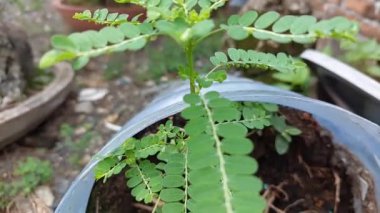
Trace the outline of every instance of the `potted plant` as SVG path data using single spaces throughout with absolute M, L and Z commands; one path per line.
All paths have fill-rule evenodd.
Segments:
M 80 69 L 93 57 L 112 52 L 142 49 L 149 40 L 161 35 L 169 36 L 176 41 L 185 53 L 187 63 L 178 68 L 180 77 L 189 81 L 187 85 L 171 88 L 156 99 L 144 110 L 128 122 L 124 127 L 98 154 L 76 179 L 62 200 L 55 212 L 91 212 L 95 211 L 130 212 L 136 211 L 165 212 L 260 212 L 273 210 L 277 212 L 309 210 L 319 212 L 377 212 L 380 188 L 376 183 L 380 180 L 378 164 L 375 159 L 379 157 L 379 126 L 339 108 L 289 92 L 241 78 L 227 78 L 226 70 L 234 67 L 241 68 L 256 67 L 286 73 L 299 69 L 305 69 L 306 65 L 283 53 L 273 54 L 231 48 L 225 52 L 217 52 L 210 59 L 214 67 L 203 75 L 194 69 L 193 48 L 210 35 L 225 31 L 233 39 L 244 39 L 251 35 L 258 39 L 270 39 L 277 42 L 313 43 L 319 37 L 332 37 L 342 39 L 352 39 L 356 31 L 356 25 L 342 17 L 317 22 L 313 16 L 281 16 L 274 11 L 262 14 L 252 11 L 230 17 L 226 25 L 216 26 L 210 17 L 211 13 L 224 5 L 227 1 L 171 1 L 148 3 L 141 1 L 132 1 L 147 8 L 147 19 L 143 23 L 129 22 L 107 26 L 98 32 L 90 31 L 73 34 L 69 36 L 59 35 L 52 37 L 53 50 L 46 53 L 40 61 L 40 67 L 48 67 L 61 61 L 71 61 L 74 69 Z M 275 104 L 291 107 L 302 111 L 295 111 Z M 97 182 L 94 187 L 95 179 L 104 179 L 105 183 Z M 327 128 L 332 135 L 322 128 L 318 123 Z
M 73 29 L 73 30 L 78 31 L 90 30 L 91 29 L 99 30 L 102 26 L 101 24 L 97 24 L 94 22 L 87 22 L 79 21 L 73 18 L 77 12 L 78 13 L 85 11 L 83 10 L 88 10 L 94 13 L 98 13 L 100 20 L 103 15 L 105 19 L 108 14 L 121 13 L 126 15 L 118 18 L 121 20 L 127 20 L 127 18 L 131 19 L 137 16 L 141 20 L 143 20 L 145 16 L 145 12 L 144 8 L 134 4 L 130 4 L 122 6 L 115 6 L 113 2 L 108 0 L 54 0 L 52 3 L 53 7 L 57 10 L 62 17 L 65 23 Z
M 380 84 L 378 80 L 380 79 L 380 65 L 378 64 L 380 60 L 380 45 L 374 40 L 360 41 L 355 43 L 346 41 L 340 43 L 327 39 L 319 41 L 317 46 L 322 52 L 311 50 L 305 51 L 301 56 L 312 64 L 313 69 L 317 71 L 318 79 L 318 95 L 320 99 L 331 102 L 356 113 L 380 125 L 380 114 L 377 107 L 380 103 Z M 338 59 L 334 58 L 328 55 L 335 55 Z
M 56 66 L 51 70 L 41 70 L 36 67 L 33 60 L 32 50 L 29 44 L 27 35 L 23 30 L 15 26 L 0 22 L 0 118 L 0 148 L 19 139 L 27 133 L 35 128 L 64 101 L 70 90 L 74 77 L 74 73 L 71 67 L 66 64 L 61 64 Z M 2 11 L 0 11 L 0 17 L 4 17 Z M 8 7 L 4 4 L 4 10 Z

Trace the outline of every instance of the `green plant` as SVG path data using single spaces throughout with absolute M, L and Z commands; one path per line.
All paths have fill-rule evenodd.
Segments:
M 159 45 L 154 44 L 146 47 L 145 52 L 147 56 L 147 70 L 144 70 L 144 78 L 157 79 L 168 73 L 175 73 L 179 67 L 186 63 L 185 53 L 182 50 L 176 51 L 172 51 L 178 47 L 175 41 L 168 39 L 163 39 L 159 41 Z M 203 73 L 212 68 L 212 64 L 209 64 L 207 58 L 209 56 L 219 49 L 222 45 L 221 38 L 217 35 L 209 38 L 204 41 L 203 45 L 195 48 L 194 53 L 195 57 L 194 59 L 197 65 L 202 65 L 195 67 L 202 73 Z M 172 60 L 167 60 L 169 58 Z
M 284 74 L 307 68 L 304 63 L 282 53 L 274 54 L 230 48 L 225 52 L 216 52 L 210 59 L 213 66 L 206 75 L 200 75 L 194 65 L 194 49 L 208 37 L 214 34 L 225 31 L 232 39 L 244 39 L 249 36 L 265 40 L 269 39 L 278 42 L 311 43 L 322 37 L 329 37 L 353 40 L 358 27 L 344 18 L 340 17 L 318 22 L 313 16 L 281 16 L 275 12 L 270 12 L 260 15 L 254 11 L 250 11 L 240 16 L 235 14 L 229 18 L 227 25 L 216 26 L 210 16 L 212 12 L 225 4 L 226 0 L 191 0 L 187 1 L 155 0 L 150 1 L 140 0 L 117 0 L 121 3 L 134 3 L 147 8 L 147 19 L 142 24 L 135 21 L 116 24 L 110 19 L 106 27 L 98 32 L 92 31 L 72 34 L 68 36 L 60 35 L 52 37 L 52 45 L 54 49 L 46 53 L 40 62 L 40 67 L 47 67 L 64 60 L 71 61 L 75 70 L 85 66 L 89 59 L 107 53 L 142 49 L 149 40 L 161 35 L 165 35 L 173 39 L 185 53 L 186 63 L 178 67 L 180 78 L 189 80 L 190 93 L 182 98 L 189 106 L 180 113 L 186 121 L 185 127 L 175 126 L 170 120 L 160 126 L 157 132 L 138 139 L 134 138 L 128 139 L 116 150 L 101 160 L 95 170 L 96 179 L 106 179 L 126 169 L 127 185 L 132 189 L 131 194 L 139 201 L 153 204 L 153 212 L 160 210 L 164 212 L 262 212 L 266 207 L 266 201 L 259 195 L 264 185 L 255 175 L 258 168 L 258 162 L 249 155 L 254 148 L 254 143 L 247 138 L 248 132 L 259 132 L 270 126 L 277 131 L 275 146 L 278 153 L 283 154 L 287 152 L 293 136 L 300 134 L 300 130 L 286 124 L 285 119 L 278 114 L 277 105 L 250 103 L 236 103 L 222 97 L 218 92 L 212 91 L 205 94 L 201 92 L 203 88 L 209 87 L 215 82 L 222 82 L 227 78 L 226 70 L 233 68 L 245 69 L 255 67 L 265 70 L 273 70 Z
M 5 209 L 14 196 L 21 194 L 26 195 L 32 192 L 38 185 L 43 184 L 51 180 L 53 173 L 53 169 L 49 161 L 43 161 L 33 157 L 28 157 L 24 161 L 19 163 L 17 168 L 15 169 L 14 173 L 17 178 L 9 182 L 0 181 L 0 209 Z
M 358 69 L 371 76 L 375 78 L 380 78 L 380 45 L 377 41 L 373 39 L 374 40 L 370 40 L 354 42 L 344 41 L 340 42 L 340 47 L 342 51 L 342 56 L 341 54 L 340 59 L 352 65 Z M 328 46 L 323 50 L 326 54 L 332 55 L 332 47 Z
M 85 130 L 85 133 L 84 133 L 78 137 L 75 136 L 75 128 L 72 126 L 68 124 L 65 123 L 60 126 L 60 136 L 63 140 L 63 143 L 61 147 L 63 149 L 67 149 L 69 154 L 68 158 L 67 159 L 70 164 L 76 166 L 80 165 L 81 161 L 82 158 L 86 148 L 87 148 L 96 135 L 91 129 L 93 129 L 92 128 L 91 124 L 84 125 L 80 126 Z

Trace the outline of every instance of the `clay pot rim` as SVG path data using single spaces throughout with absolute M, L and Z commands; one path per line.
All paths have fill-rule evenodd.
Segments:
M 39 92 L 18 103 L 13 107 L 0 111 L 0 148 L 18 139 L 34 128 L 45 119 L 47 118 L 49 114 L 57 108 L 65 99 L 71 90 L 74 82 L 74 78 L 75 74 L 70 65 L 66 63 L 61 63 L 53 67 L 54 79 Z M 41 114 L 36 115 L 35 112 L 43 110 Z M 6 129 L 13 125 L 11 131 Z

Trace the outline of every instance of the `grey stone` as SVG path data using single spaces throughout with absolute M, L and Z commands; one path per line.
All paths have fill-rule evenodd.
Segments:
M 90 102 L 80 102 L 76 104 L 75 108 L 75 112 L 77 113 L 81 113 L 90 114 L 94 111 L 94 107 L 92 103 Z
M 35 191 L 36 196 L 42 200 L 46 206 L 52 207 L 51 206 L 53 205 L 54 201 L 54 196 L 50 187 L 48 186 L 39 186 Z

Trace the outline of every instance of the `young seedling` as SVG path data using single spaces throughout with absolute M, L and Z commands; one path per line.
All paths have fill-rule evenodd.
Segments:
M 277 105 L 250 103 L 235 103 L 223 97 L 216 91 L 202 93 L 202 89 L 210 87 L 214 82 L 223 82 L 227 76 L 227 70 L 233 67 L 241 69 L 252 67 L 277 71 L 284 74 L 307 68 L 305 64 L 283 53 L 274 54 L 230 48 L 227 52 L 216 52 L 210 59 L 213 66 L 206 75 L 200 75 L 194 65 L 194 48 L 207 38 L 217 33 L 226 32 L 232 39 L 241 40 L 251 36 L 260 40 L 270 40 L 281 43 L 294 42 L 304 44 L 315 42 L 319 38 L 328 37 L 353 40 L 357 29 L 356 25 L 342 17 L 338 17 L 318 22 L 313 16 L 281 16 L 276 12 L 269 12 L 262 14 L 252 11 L 229 17 L 227 23 L 216 27 L 211 17 L 212 12 L 227 4 L 225 0 L 116 0 L 121 3 L 132 3 L 147 8 L 147 19 L 142 23 L 137 22 L 136 17 L 129 21 L 126 17 L 119 14 L 108 14 L 108 10 L 86 11 L 74 17 L 106 25 L 101 31 L 88 31 L 67 36 L 59 35 L 52 37 L 52 45 L 54 49 L 44 55 L 40 63 L 40 67 L 49 67 L 61 61 L 71 61 L 74 68 L 79 69 L 86 65 L 90 58 L 113 52 L 132 51 L 143 48 L 148 41 L 158 36 L 167 36 L 173 39 L 185 53 L 187 63 L 177 68 L 181 78 L 189 80 L 190 93 L 182 98 L 189 105 L 180 115 L 187 121 L 184 127 L 175 126 L 170 120 L 160 126 L 157 132 L 141 138 L 129 138 L 116 150 L 100 161 L 95 170 L 96 179 L 106 179 L 126 169 L 127 186 L 132 189 L 131 193 L 137 201 L 152 204 L 153 211 L 172 212 L 263 212 L 267 205 L 260 192 L 263 188 L 263 183 L 255 174 L 258 169 L 258 162 L 250 155 L 254 148 L 254 143 L 246 137 L 249 132 L 258 132 L 270 126 L 277 132 L 275 147 L 279 154 L 286 153 L 293 136 L 300 134 L 300 130 L 287 125 L 284 118 L 277 113 L 278 109 Z

